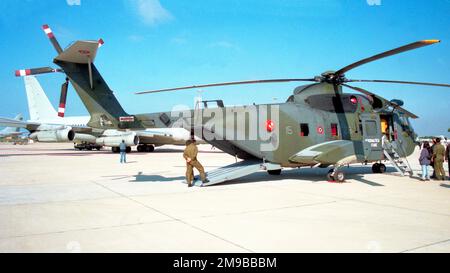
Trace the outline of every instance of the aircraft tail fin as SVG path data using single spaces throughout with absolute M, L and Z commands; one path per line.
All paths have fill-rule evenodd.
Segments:
M 77 41 L 63 51 L 54 59 L 54 63 L 61 67 L 84 104 L 90 114 L 91 118 L 88 125 L 93 127 L 106 129 L 115 128 L 132 128 L 141 127 L 133 117 L 128 115 L 122 107 L 105 81 L 96 67 L 93 62 L 96 56 L 98 48 L 103 44 L 103 40 L 95 41 Z
M 22 76 L 46 73 L 60 72 L 64 72 L 90 114 L 91 118 L 87 125 L 96 128 L 110 129 L 119 128 L 123 129 L 130 128 L 142 128 L 141 123 L 135 120 L 134 116 L 129 116 L 124 110 L 117 100 L 112 91 L 108 86 L 93 63 L 97 54 L 98 49 L 104 44 L 103 40 L 93 41 L 86 40 L 80 41 L 76 41 L 63 50 L 48 25 L 44 25 L 43 29 L 58 54 L 54 59 L 53 62 L 63 69 L 55 69 L 47 67 L 35 69 L 16 70 L 16 76 Z M 58 115 L 54 112 L 53 116 Z M 64 88 L 62 88 L 62 93 L 64 92 Z
M 31 120 L 53 119 L 57 116 L 57 112 L 51 104 L 48 98 L 37 79 L 33 76 L 25 76 L 24 80 L 28 103 L 29 112 Z

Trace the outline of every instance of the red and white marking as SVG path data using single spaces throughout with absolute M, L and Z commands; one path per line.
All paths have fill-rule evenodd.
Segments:
M 130 116 L 126 117 L 119 117 L 119 121 L 122 122 L 134 122 L 134 116 Z
M 49 38 L 54 38 L 53 32 L 52 31 L 48 25 L 43 25 L 43 29 L 45 33 L 48 37 Z
M 31 75 L 31 70 L 29 69 L 25 69 L 21 70 L 16 70 L 15 73 L 16 76 L 26 76 Z
M 103 46 L 104 42 L 103 39 L 99 39 L 98 42 L 98 48 L 101 48 L 99 47 Z
M 60 117 L 64 117 L 65 113 L 65 104 L 60 104 L 58 110 L 58 116 Z

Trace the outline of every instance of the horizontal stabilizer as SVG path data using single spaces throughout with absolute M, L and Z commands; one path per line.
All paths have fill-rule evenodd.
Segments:
M 54 60 L 60 61 L 67 62 L 84 64 L 93 63 L 97 53 L 98 48 L 103 44 L 103 40 L 100 39 L 99 41 L 77 41 L 70 46 L 57 56 Z

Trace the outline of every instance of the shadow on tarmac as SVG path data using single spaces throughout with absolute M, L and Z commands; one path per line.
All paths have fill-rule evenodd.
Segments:
M 329 168 L 302 168 L 300 169 L 291 169 L 283 170 L 281 175 L 270 175 L 262 171 L 234 180 L 214 185 L 216 187 L 250 183 L 258 183 L 272 181 L 297 180 L 299 183 L 304 182 L 310 182 L 314 183 L 319 182 L 326 182 L 326 178 Z M 385 185 L 368 180 L 363 176 L 366 174 L 372 174 L 372 170 L 370 166 L 358 167 L 342 168 L 346 175 L 346 180 L 353 180 L 375 187 L 382 187 Z M 113 178 L 113 180 L 120 179 L 127 177 L 134 177 L 134 180 L 129 180 L 129 182 L 152 182 L 157 183 L 180 182 L 185 180 L 185 176 L 168 177 L 160 175 L 151 174 L 145 175 L 141 170 L 138 174 L 131 176 L 118 176 L 118 178 Z M 388 167 L 385 174 L 386 175 L 396 176 L 394 167 Z M 450 185 L 443 185 L 441 186 L 450 188 Z M 343 184 L 348 183 L 352 183 L 350 182 L 344 182 Z
M 218 184 L 212 186 L 218 186 L 216 187 L 248 183 L 254 183 L 271 181 L 296 180 L 299 182 L 310 182 L 314 183 L 319 182 L 326 182 L 326 176 L 330 168 L 301 168 L 299 169 L 288 169 L 282 171 L 281 175 L 270 175 L 265 172 L 259 172 L 234 180 Z M 379 187 L 385 185 L 368 180 L 363 177 L 364 174 L 373 174 L 371 166 L 362 166 L 360 167 L 340 168 L 346 174 L 346 180 L 355 180 L 370 186 Z M 385 175 L 393 175 L 396 171 L 394 167 L 387 167 Z M 349 183 L 350 182 L 345 182 L 342 184 Z
M 131 180 L 128 182 L 158 182 L 156 183 L 163 182 L 177 182 L 181 180 L 184 180 L 185 178 L 184 176 L 174 177 L 166 177 L 159 175 L 145 175 L 141 173 L 143 172 L 139 172 L 138 174 L 134 176 L 135 180 Z

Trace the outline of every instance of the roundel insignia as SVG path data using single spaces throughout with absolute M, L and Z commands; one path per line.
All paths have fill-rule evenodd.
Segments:
M 318 126 L 317 129 L 317 133 L 321 135 L 324 134 L 324 130 L 322 126 Z
M 267 120 L 266 123 L 266 129 L 269 133 L 273 131 L 275 127 L 275 125 L 273 121 L 271 120 Z

